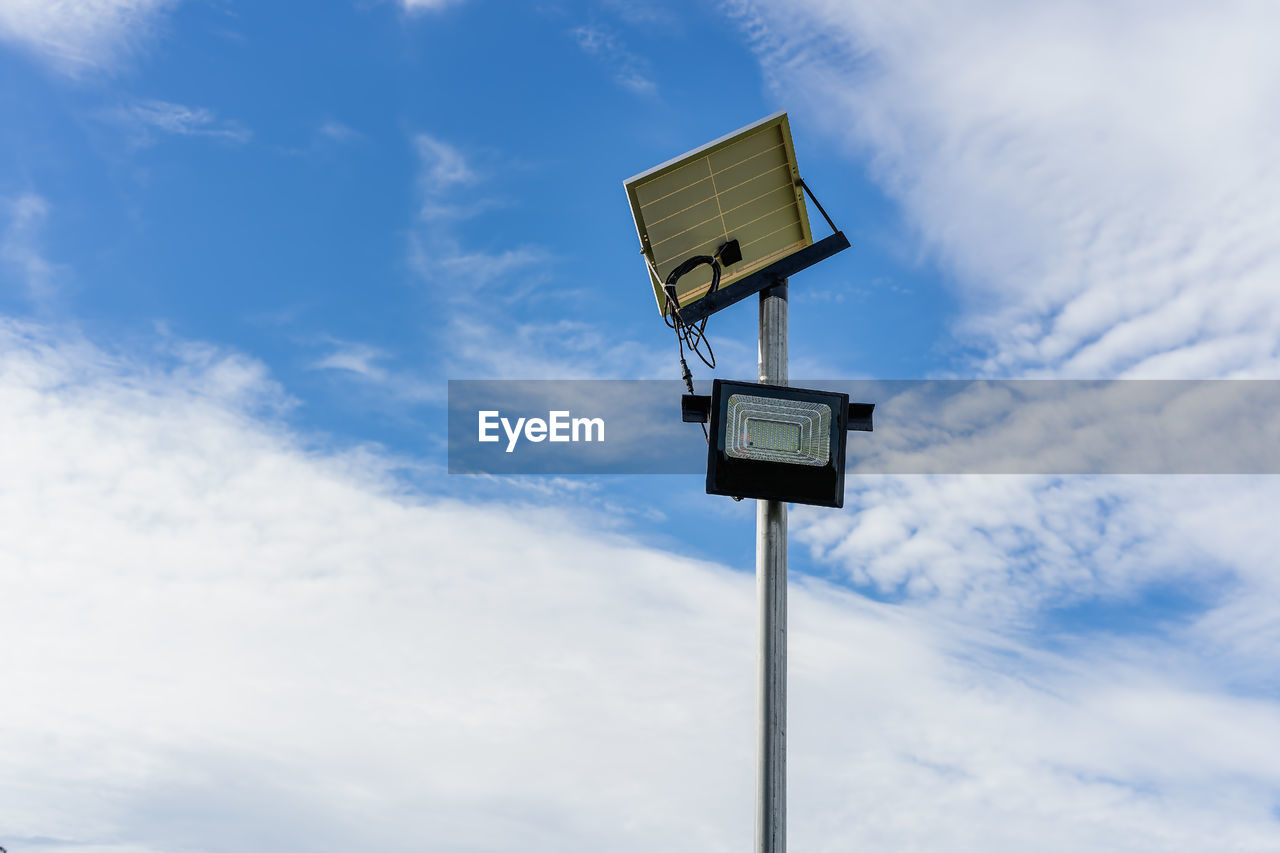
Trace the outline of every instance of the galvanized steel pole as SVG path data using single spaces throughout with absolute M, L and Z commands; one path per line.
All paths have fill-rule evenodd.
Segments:
M 787 508 L 784 502 L 758 499 L 756 565 L 759 616 L 757 755 L 757 785 L 755 853 L 786 853 L 786 708 L 787 668 L 786 633 L 787 595 Z M 788 285 L 785 277 L 759 294 L 759 381 L 767 384 L 788 385 Z

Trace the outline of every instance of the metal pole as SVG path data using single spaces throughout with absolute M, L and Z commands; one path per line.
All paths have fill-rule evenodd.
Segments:
M 756 565 L 759 611 L 757 789 L 755 841 L 754 853 L 786 853 L 786 718 L 787 508 L 784 502 L 758 499 Z M 759 293 L 759 381 L 766 384 L 788 385 L 788 284 L 785 278 Z

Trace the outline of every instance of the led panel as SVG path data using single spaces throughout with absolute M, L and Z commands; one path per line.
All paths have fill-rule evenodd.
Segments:
M 712 255 L 726 241 L 738 239 L 744 259 L 722 270 L 720 289 L 732 287 L 734 282 L 813 243 L 786 112 L 767 118 L 624 181 L 659 310 L 667 306 L 662 284 L 668 274 L 691 256 Z M 706 295 L 712 280 L 712 270 L 703 264 L 679 279 L 676 296 L 683 307 Z
M 849 406 L 847 394 L 771 385 L 714 379 L 707 409 L 710 435 L 706 486 L 708 493 L 746 498 L 771 499 L 814 505 L 838 507 L 843 505 L 844 468 Z
M 744 394 L 733 394 L 728 397 L 725 442 L 725 452 L 729 457 L 772 461 L 798 465 L 825 466 L 830 459 L 830 429 L 833 412 L 828 404 L 803 400 L 790 400 Z

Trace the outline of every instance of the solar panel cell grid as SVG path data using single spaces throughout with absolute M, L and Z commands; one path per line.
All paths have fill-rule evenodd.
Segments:
M 780 113 L 626 181 L 626 185 L 643 251 L 652 267 L 650 278 L 660 309 L 666 307 L 661 280 L 689 257 L 713 254 L 726 240 L 737 239 L 742 246 L 743 260 L 722 271 L 721 287 L 731 287 L 734 281 L 813 243 L 798 181 L 799 176 L 785 113 Z M 684 306 L 706 294 L 712 278 L 710 269 L 703 266 L 682 277 L 677 285 L 677 297 Z

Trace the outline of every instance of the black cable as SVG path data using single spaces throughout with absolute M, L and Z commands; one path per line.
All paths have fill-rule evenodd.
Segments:
M 686 323 L 681 314 L 675 285 L 679 279 L 701 265 L 710 265 L 712 269 L 712 280 L 707 295 L 714 293 L 718 290 L 721 273 L 720 266 L 715 257 L 707 255 L 700 255 L 689 258 L 670 272 L 666 278 L 663 289 L 667 300 L 667 311 L 663 314 L 668 326 L 676 331 L 680 356 L 682 378 L 690 395 L 695 394 L 692 378 L 685 355 L 686 346 L 699 357 L 701 361 L 711 369 L 716 369 L 715 355 L 705 335 L 707 316 L 694 324 Z M 702 426 L 705 438 L 710 442 L 705 422 Z M 706 352 L 701 351 L 705 344 Z
M 683 365 L 684 361 L 684 350 L 686 346 L 700 358 L 709 368 L 714 369 L 716 365 L 714 353 L 705 336 L 705 329 L 708 317 L 704 317 L 695 324 L 686 323 L 681 314 L 675 286 L 679 279 L 699 266 L 706 264 L 712 267 L 712 280 L 707 296 L 718 290 L 721 273 L 719 264 L 712 255 L 700 255 L 689 258 L 670 272 L 664 283 L 664 291 L 667 301 L 667 312 L 664 312 L 664 319 L 670 328 L 676 330 Z M 701 350 L 705 344 L 706 354 Z M 684 370 L 687 374 L 687 365 Z

